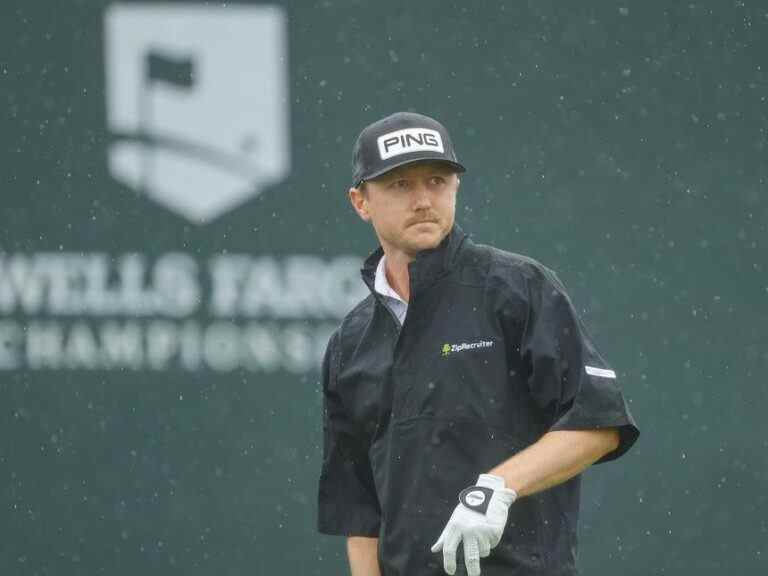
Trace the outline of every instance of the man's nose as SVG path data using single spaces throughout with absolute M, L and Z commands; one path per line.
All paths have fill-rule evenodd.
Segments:
M 431 201 L 428 188 L 423 182 L 417 182 L 413 187 L 412 191 L 414 198 L 414 202 L 415 208 L 419 209 L 428 208 L 431 206 Z

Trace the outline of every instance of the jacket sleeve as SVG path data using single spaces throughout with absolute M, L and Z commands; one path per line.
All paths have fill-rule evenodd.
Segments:
M 318 529 L 322 534 L 375 537 L 379 534 L 380 508 L 374 485 L 367 448 L 349 418 L 338 392 L 337 381 L 339 356 L 337 331 L 330 339 L 322 364 L 323 423 L 324 447 L 318 494 Z
M 529 370 L 528 387 L 535 402 L 551 419 L 550 431 L 563 430 L 585 430 L 614 427 L 618 429 L 620 440 L 618 448 L 602 457 L 598 463 L 616 459 L 626 452 L 637 440 L 639 431 L 617 384 L 616 375 L 599 354 L 578 317 L 562 285 L 554 272 L 542 267 L 539 274 L 529 282 L 528 290 L 529 306 L 521 343 L 521 354 Z

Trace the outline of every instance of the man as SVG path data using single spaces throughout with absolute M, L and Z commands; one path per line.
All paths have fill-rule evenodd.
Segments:
M 346 536 L 352 576 L 427 576 L 465 571 L 470 575 L 575 575 L 576 535 L 580 484 L 579 473 L 592 464 L 615 459 L 629 449 L 639 435 L 610 369 L 592 345 L 556 275 L 534 260 L 471 242 L 454 222 L 456 197 L 464 167 L 458 162 L 447 130 L 434 119 L 414 113 L 396 113 L 365 128 L 356 141 L 349 198 L 358 215 L 373 226 L 381 246 L 363 264 L 362 277 L 372 293 L 345 317 L 329 342 L 322 369 L 324 404 L 324 455 L 319 487 L 319 531 Z

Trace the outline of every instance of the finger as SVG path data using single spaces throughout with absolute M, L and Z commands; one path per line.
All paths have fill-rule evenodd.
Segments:
M 445 533 L 446 533 L 447 527 L 446 527 L 441 534 L 438 539 L 432 546 L 431 548 L 431 552 L 435 553 L 441 550 L 443 546 Z
M 480 559 L 481 558 L 489 557 L 491 549 L 490 540 L 488 536 L 482 534 L 478 536 L 478 543 Z
M 446 536 L 448 533 L 449 529 L 452 525 L 449 519 L 449 521 L 444 528 L 435 544 L 430 548 L 433 553 L 440 551 L 443 547 L 445 542 Z
M 461 537 L 460 532 L 452 524 L 448 529 L 448 531 L 443 542 L 443 555 L 444 567 L 446 574 L 453 575 L 456 571 L 456 553 Z
M 468 576 L 480 576 L 480 563 L 479 548 L 477 538 L 471 534 L 470 536 L 464 535 L 463 544 L 464 557 L 467 570 Z
M 499 543 L 501 539 L 502 535 L 502 533 L 497 531 L 494 531 L 490 536 L 489 540 L 490 546 L 491 548 L 495 548 Z

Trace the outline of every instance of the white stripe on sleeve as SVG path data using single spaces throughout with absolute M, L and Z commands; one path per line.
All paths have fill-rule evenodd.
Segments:
M 585 370 L 589 375 L 607 378 L 614 379 L 616 378 L 616 374 L 613 370 L 603 369 L 586 365 Z

